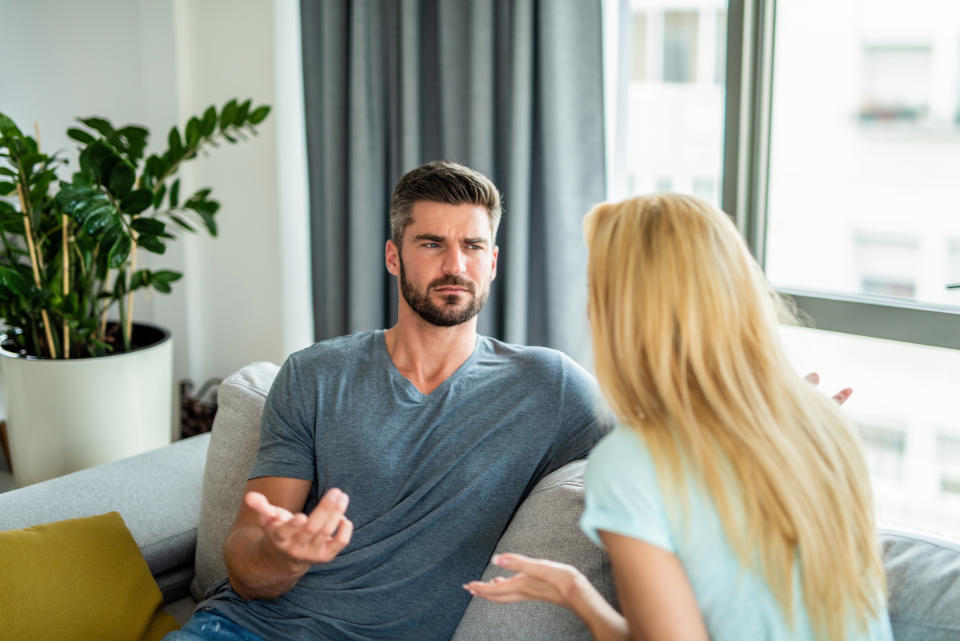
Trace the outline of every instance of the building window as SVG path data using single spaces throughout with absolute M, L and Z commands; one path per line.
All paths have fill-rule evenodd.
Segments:
M 854 244 L 854 254 L 856 258 L 861 292 L 866 294 L 909 299 L 916 298 L 916 277 L 918 265 L 918 245 L 916 239 L 893 236 L 886 236 L 864 232 L 855 235 Z
M 697 63 L 699 14 L 694 11 L 664 11 L 663 57 L 663 81 L 669 83 L 692 83 L 696 81 L 696 67 Z
M 631 76 L 633 81 L 638 82 L 643 82 L 647 80 L 647 14 L 642 12 L 636 12 L 632 14 L 632 53 Z
M 860 118 L 865 121 L 916 121 L 926 115 L 929 106 L 930 86 L 931 48 L 926 45 L 864 44 L 862 51 L 862 80 Z
M 858 428 L 862 438 L 864 447 L 864 453 L 869 471 L 873 476 L 891 479 L 902 479 L 905 453 L 906 437 L 903 428 L 892 427 L 865 423 L 859 423 Z

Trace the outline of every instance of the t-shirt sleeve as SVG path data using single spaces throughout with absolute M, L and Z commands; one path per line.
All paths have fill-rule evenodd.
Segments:
M 613 423 L 602 401 L 598 387 L 593 377 L 574 361 L 566 357 L 562 357 L 561 362 L 562 371 L 561 422 L 560 432 L 552 450 L 550 469 L 554 470 L 572 461 L 585 458 L 599 441 L 610 431 Z
M 603 545 L 597 531 L 602 530 L 638 539 L 672 552 L 676 550 L 652 459 L 641 438 L 624 428 L 617 428 L 596 447 L 590 456 L 584 478 L 585 490 L 585 509 L 580 522 L 581 530 L 597 544 Z
M 259 449 L 249 479 L 268 476 L 313 480 L 315 475 L 315 464 L 314 413 L 306 405 L 307 399 L 315 398 L 316 393 L 299 373 L 294 357 L 289 357 L 281 367 L 267 396 L 262 417 Z

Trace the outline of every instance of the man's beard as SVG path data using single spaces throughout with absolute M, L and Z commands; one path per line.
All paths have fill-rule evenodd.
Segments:
M 478 295 L 474 283 L 454 275 L 448 275 L 430 282 L 423 293 L 419 292 L 406 279 L 402 256 L 399 260 L 400 264 L 400 287 L 401 293 L 408 305 L 426 321 L 435 326 L 448 327 L 455 326 L 469 321 L 479 313 L 487 301 L 489 293 L 489 288 Z M 437 306 L 430 298 L 431 289 L 444 286 L 456 286 L 464 288 L 468 291 L 461 294 L 453 294 L 446 296 L 445 300 L 450 306 Z M 465 296 L 469 299 L 465 305 L 457 307 L 452 307 L 460 298 Z

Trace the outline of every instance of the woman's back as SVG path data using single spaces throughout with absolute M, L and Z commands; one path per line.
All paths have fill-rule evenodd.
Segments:
M 585 479 L 586 507 L 581 523 L 583 530 L 600 545 L 598 531 L 603 530 L 645 541 L 676 555 L 684 566 L 712 641 L 740 641 L 745 640 L 786 641 L 815 640 L 803 602 L 802 578 L 794 572 L 793 606 L 797 615 L 795 625 L 791 626 L 766 582 L 755 570 L 745 567 L 731 547 L 711 497 L 695 483 L 687 483 L 686 510 L 668 509 L 650 453 L 642 437 L 627 427 L 618 427 L 597 446 L 590 457 Z M 884 608 L 874 619 L 865 635 L 848 637 L 849 641 L 892 641 L 892 635 L 887 614 Z

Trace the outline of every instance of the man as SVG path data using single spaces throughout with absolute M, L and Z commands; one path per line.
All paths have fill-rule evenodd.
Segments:
M 509 345 L 477 334 L 476 323 L 496 274 L 498 248 L 494 243 L 501 212 L 499 193 L 487 177 L 458 164 L 432 161 L 405 174 L 396 186 L 390 206 L 391 238 L 385 248 L 386 269 L 397 278 L 401 294 L 397 324 L 388 330 L 361 333 L 321 342 L 290 356 L 279 372 L 265 404 L 260 447 L 240 511 L 224 548 L 230 578 L 175 639 L 316 639 L 321 640 L 410 639 L 446 641 L 452 635 L 470 598 L 460 585 L 481 574 L 518 504 L 542 476 L 570 461 L 584 457 L 607 430 L 598 413 L 595 383 L 585 371 L 557 351 Z

